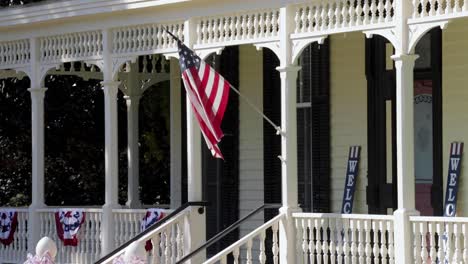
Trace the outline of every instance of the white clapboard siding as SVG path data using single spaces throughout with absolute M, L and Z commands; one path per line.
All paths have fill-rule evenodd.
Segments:
M 365 39 L 363 33 L 351 33 L 344 35 L 340 34 L 331 37 L 330 57 L 331 89 L 331 208 L 331 212 L 340 212 L 341 208 L 344 188 L 348 155 L 350 145 L 361 145 L 361 157 L 359 174 L 357 183 L 353 209 L 353 213 L 367 213 L 367 208 L 365 190 L 367 183 L 367 86 L 365 74 Z
M 239 156 L 239 217 L 244 216 L 259 206 L 263 204 L 264 198 L 263 163 L 263 121 L 261 117 L 251 109 L 244 100 L 240 99 L 239 104 L 240 117 Z M 256 50 L 254 46 L 248 45 L 240 46 L 239 78 L 240 82 L 239 87 L 242 94 L 251 100 L 251 102 L 261 109 L 263 105 L 263 83 L 262 52 Z M 241 237 L 247 234 L 259 226 L 263 224 L 263 213 L 260 213 L 240 227 L 240 235 Z M 234 92 L 230 96 L 237 96 Z
M 450 143 L 454 141 L 462 141 L 468 144 L 468 119 L 466 102 L 468 101 L 468 88 L 466 84 L 468 80 L 468 49 L 468 36 L 465 31 L 468 27 L 468 19 L 454 21 L 443 32 L 442 49 L 443 63 L 442 67 L 443 71 L 442 75 L 443 107 L 443 168 L 444 194 L 446 189 Z M 467 165 L 466 150 L 462 162 L 458 193 L 457 216 L 468 216 L 468 203 L 464 202 L 468 199 L 468 180 L 465 178 L 468 176 Z

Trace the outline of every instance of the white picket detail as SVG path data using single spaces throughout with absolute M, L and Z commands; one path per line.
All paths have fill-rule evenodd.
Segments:
M 190 210 L 184 210 L 154 230 L 137 240 L 140 244 L 145 245 L 146 241 L 151 241 L 152 249 L 148 254 L 148 258 L 152 264 L 161 264 L 159 263 L 171 264 L 175 263 L 185 255 L 183 241 L 185 232 L 184 225 L 185 221 L 190 221 Z M 113 211 L 116 222 L 116 232 L 130 232 L 122 236 L 116 233 L 115 237 L 116 243 L 121 244 L 123 240 L 128 241 L 129 239 L 125 240 L 126 237 L 134 238 L 131 234 L 137 230 L 140 230 L 140 224 L 146 212 L 146 210 L 123 209 L 113 210 Z M 112 261 L 125 253 L 126 248 L 124 248 L 102 263 L 112 263 Z
M 30 61 L 30 42 L 26 38 L 22 40 L 11 41 L 5 42 L 0 42 L 0 69 L 5 69 L 17 67 L 20 67 L 29 63 Z
M 449 263 L 465 263 L 468 259 L 468 236 L 466 232 L 468 222 L 468 218 L 464 217 L 457 217 L 453 218 L 445 217 L 434 217 L 412 216 L 410 219 L 413 228 L 415 252 L 415 263 L 444 263 L 445 261 Z
M 0 209 L 13 210 L 18 213 L 17 221 L 18 219 L 18 225 L 15 232 L 13 241 L 10 245 L 6 246 L 0 243 L 0 263 L 23 263 L 27 252 L 27 230 L 28 212 L 28 208 L 2 208 Z M 17 262 L 21 259 L 22 261 Z
M 238 43 L 263 41 L 277 39 L 279 32 L 279 9 L 268 9 L 266 10 L 261 10 L 239 14 L 235 14 L 202 18 L 196 22 L 197 27 L 196 28 L 197 35 L 196 46 L 224 43 L 230 43 L 231 46 L 234 41 Z
M 56 208 L 39 209 L 38 211 L 41 221 L 40 229 L 41 231 L 41 237 L 48 236 L 56 242 L 58 250 L 55 263 L 93 263 L 100 258 L 101 250 L 101 241 L 100 239 L 101 229 L 102 209 L 92 208 L 78 208 L 85 212 L 85 220 L 78 234 L 78 239 L 79 241 L 78 246 L 64 246 L 62 242 L 58 238 L 56 226 L 55 213 L 58 209 Z M 71 210 L 75 210 L 77 209 L 69 208 Z
M 338 30 L 358 26 L 368 26 L 393 21 L 394 10 L 396 1 L 392 0 L 353 0 L 349 1 L 337 0 L 329 0 L 327 1 L 313 1 L 302 4 L 295 5 L 295 34 L 308 34 L 316 32 Z
M 231 245 L 203 263 L 203 264 L 226 263 L 229 258 L 232 258 L 235 264 L 244 263 L 249 264 L 258 262 L 265 263 L 266 257 L 266 250 L 271 250 L 273 263 L 278 264 L 279 260 L 279 248 L 278 233 L 280 221 L 284 218 L 285 214 L 280 214 L 275 217 Z M 265 243 L 267 238 L 267 234 L 270 234 L 272 243 L 271 249 L 262 250 L 262 247 L 265 248 Z M 258 257 L 257 255 L 253 256 L 252 251 L 253 243 L 258 243 L 260 246 L 260 251 Z M 244 256 L 240 256 L 240 252 L 245 252 Z
M 393 251 L 389 249 L 393 246 L 393 235 L 391 227 L 393 226 L 393 216 L 379 215 L 353 215 L 331 214 L 307 213 L 294 213 L 293 217 L 296 223 L 296 236 L 300 236 L 301 244 L 300 251 L 298 253 L 298 263 L 387 263 L 388 258 L 389 262 L 394 258 Z
M 83 60 L 98 59 L 102 57 L 103 47 L 103 39 L 101 31 L 89 31 L 85 32 L 79 32 L 53 36 L 49 36 L 40 38 L 40 45 L 41 63 L 53 63 L 75 61 Z
M 147 54 L 164 52 L 177 50 L 177 42 L 164 30 L 166 29 L 183 41 L 183 35 L 184 25 L 182 21 L 177 23 L 163 24 L 148 24 L 122 27 L 113 29 L 112 32 L 113 40 L 113 48 L 112 52 L 114 55 L 131 54 Z
M 117 247 L 123 244 L 141 232 L 141 222 L 144 217 L 147 211 L 143 209 L 113 209 L 114 220 L 115 228 L 115 246 Z
M 460 15 L 464 12 L 468 11 L 468 0 L 412 0 L 413 10 L 412 17 L 413 19 L 433 17 L 442 16 L 456 16 Z

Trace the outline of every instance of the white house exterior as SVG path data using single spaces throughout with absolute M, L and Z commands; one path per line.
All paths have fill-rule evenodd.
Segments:
M 236 77 L 241 93 L 266 113 L 276 105 L 280 130 L 277 136 L 268 132 L 262 120 L 242 98 L 238 102 L 236 154 L 236 217 L 240 218 L 265 203 L 281 202 L 279 213 L 272 217 L 262 212 L 241 225 L 236 242 L 222 251 L 193 258 L 190 263 L 228 263 L 232 257 L 236 263 L 413 263 L 468 263 L 468 206 L 467 202 L 466 159 L 462 159 L 458 198 L 457 217 L 439 217 L 445 195 L 451 142 L 465 142 L 468 137 L 464 100 L 468 95 L 464 88 L 468 67 L 468 0 L 249 0 L 72 0 L 47 2 L 30 6 L 0 10 L 0 78 L 27 77 L 31 80 L 32 138 L 32 204 L 27 208 L 18 208 L 19 224 L 14 243 L 6 247 L 0 245 L 0 263 L 21 263 L 42 236 L 55 236 L 54 209 L 44 204 L 44 104 L 44 77 L 49 74 L 63 74 L 62 63 L 79 61 L 100 69 L 96 72 L 87 71 L 74 74 L 102 79 L 105 104 L 105 205 L 100 208 L 84 208 L 88 216 L 82 244 L 75 248 L 59 246 L 58 263 L 92 263 L 139 233 L 139 221 L 146 211 L 140 207 L 138 195 L 138 102 L 144 90 L 157 82 L 171 80 L 171 209 L 182 205 L 182 167 L 187 166 L 187 201 L 213 200 L 220 208 L 221 200 L 207 199 L 207 185 L 202 152 L 205 146 L 190 107 L 183 107 L 180 99 L 184 94 L 181 84 L 176 42 L 163 30 L 168 28 L 205 60 L 236 46 Z M 199 214 L 198 206 L 188 208 L 139 240 L 153 239 L 152 263 L 174 263 L 206 241 L 210 228 L 206 213 Z M 311 172 L 318 166 L 305 156 L 322 147 L 303 139 L 302 134 L 313 135 L 313 118 L 301 124 L 302 108 L 314 115 L 314 101 L 302 100 L 303 82 L 312 82 L 319 78 L 315 85 L 326 87 L 326 128 L 324 150 L 326 175 Z M 120 88 L 126 96 L 128 115 L 129 189 L 127 207 L 118 204 L 117 93 Z M 361 145 L 361 157 L 354 201 L 354 214 L 340 214 L 345 182 L 348 148 L 353 145 Z M 131 71 L 133 62 L 146 55 L 149 63 L 163 55 L 171 70 L 152 73 Z M 431 104 L 425 108 L 415 105 L 416 87 L 431 87 Z M 272 164 L 280 169 L 280 182 L 271 179 Z M 276 85 L 277 105 L 265 91 Z M 304 68 L 322 67 L 326 70 L 307 74 Z M 278 138 L 279 154 L 267 143 Z M 306 53 L 311 62 L 318 53 L 325 58 L 306 64 Z M 271 62 L 275 56 L 279 63 L 274 76 Z M 316 179 L 326 179 L 325 187 L 314 193 L 322 182 Z M 431 135 L 426 143 L 419 141 L 423 135 Z M 182 137 L 182 123 L 186 125 L 186 138 Z M 216 198 L 231 194 L 218 191 Z M 180 118 L 182 111 L 186 111 L 186 121 Z M 426 150 L 429 159 L 420 160 Z M 419 118 L 428 116 L 429 124 Z M 266 163 L 266 156 L 275 162 Z M 186 153 L 181 152 L 186 143 Z

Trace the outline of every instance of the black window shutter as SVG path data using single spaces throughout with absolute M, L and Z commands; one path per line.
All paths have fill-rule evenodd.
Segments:
M 225 135 L 219 145 L 225 160 L 214 159 L 204 143 L 204 139 L 202 139 L 203 143 L 202 151 L 203 159 L 204 198 L 212 204 L 207 209 L 207 238 L 210 238 L 238 220 L 239 212 L 239 147 L 239 105 L 238 96 L 234 93 L 230 91 L 229 101 L 222 124 L 222 129 Z M 214 66 L 217 71 L 227 79 L 233 86 L 238 87 L 239 81 L 239 48 L 237 46 L 225 48 L 221 55 L 214 58 Z M 213 255 L 234 242 L 238 239 L 238 231 L 234 231 L 219 242 L 208 248 L 208 255 Z
M 268 123 L 263 121 L 264 137 L 264 203 L 281 203 L 281 164 L 277 156 L 281 154 L 281 137 L 277 135 L 275 129 Z M 270 118 L 275 124 L 279 125 L 281 121 L 281 86 L 279 73 L 276 69 L 279 65 L 279 61 L 275 54 L 270 49 L 263 49 L 263 108 L 264 114 Z M 265 220 L 271 219 L 279 211 L 276 209 L 269 209 L 265 211 Z
M 311 45 L 311 78 L 310 82 L 311 86 L 311 139 L 312 185 L 312 208 L 313 212 L 330 212 L 330 143 L 330 55 L 329 40 L 327 39 L 324 44 L 320 45 L 315 43 Z

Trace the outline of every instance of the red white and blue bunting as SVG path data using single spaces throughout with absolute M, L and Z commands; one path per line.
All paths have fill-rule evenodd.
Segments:
M 14 234 L 16 230 L 18 222 L 17 218 L 18 214 L 17 212 L 9 210 L 0 210 L 0 242 L 6 246 L 10 245 L 13 242 L 14 238 Z
M 78 232 L 82 224 L 85 220 L 85 213 L 81 210 L 60 210 L 55 213 L 56 224 L 57 232 L 58 236 L 65 246 L 78 246 Z
M 166 216 L 165 210 L 163 209 L 155 208 L 157 209 L 152 208 L 154 209 L 147 209 L 146 216 L 142 219 L 141 224 L 141 231 L 143 231 L 150 227 L 152 225 L 156 223 Z M 146 243 L 145 248 L 148 252 L 152 250 L 152 244 L 150 240 L 149 239 Z

